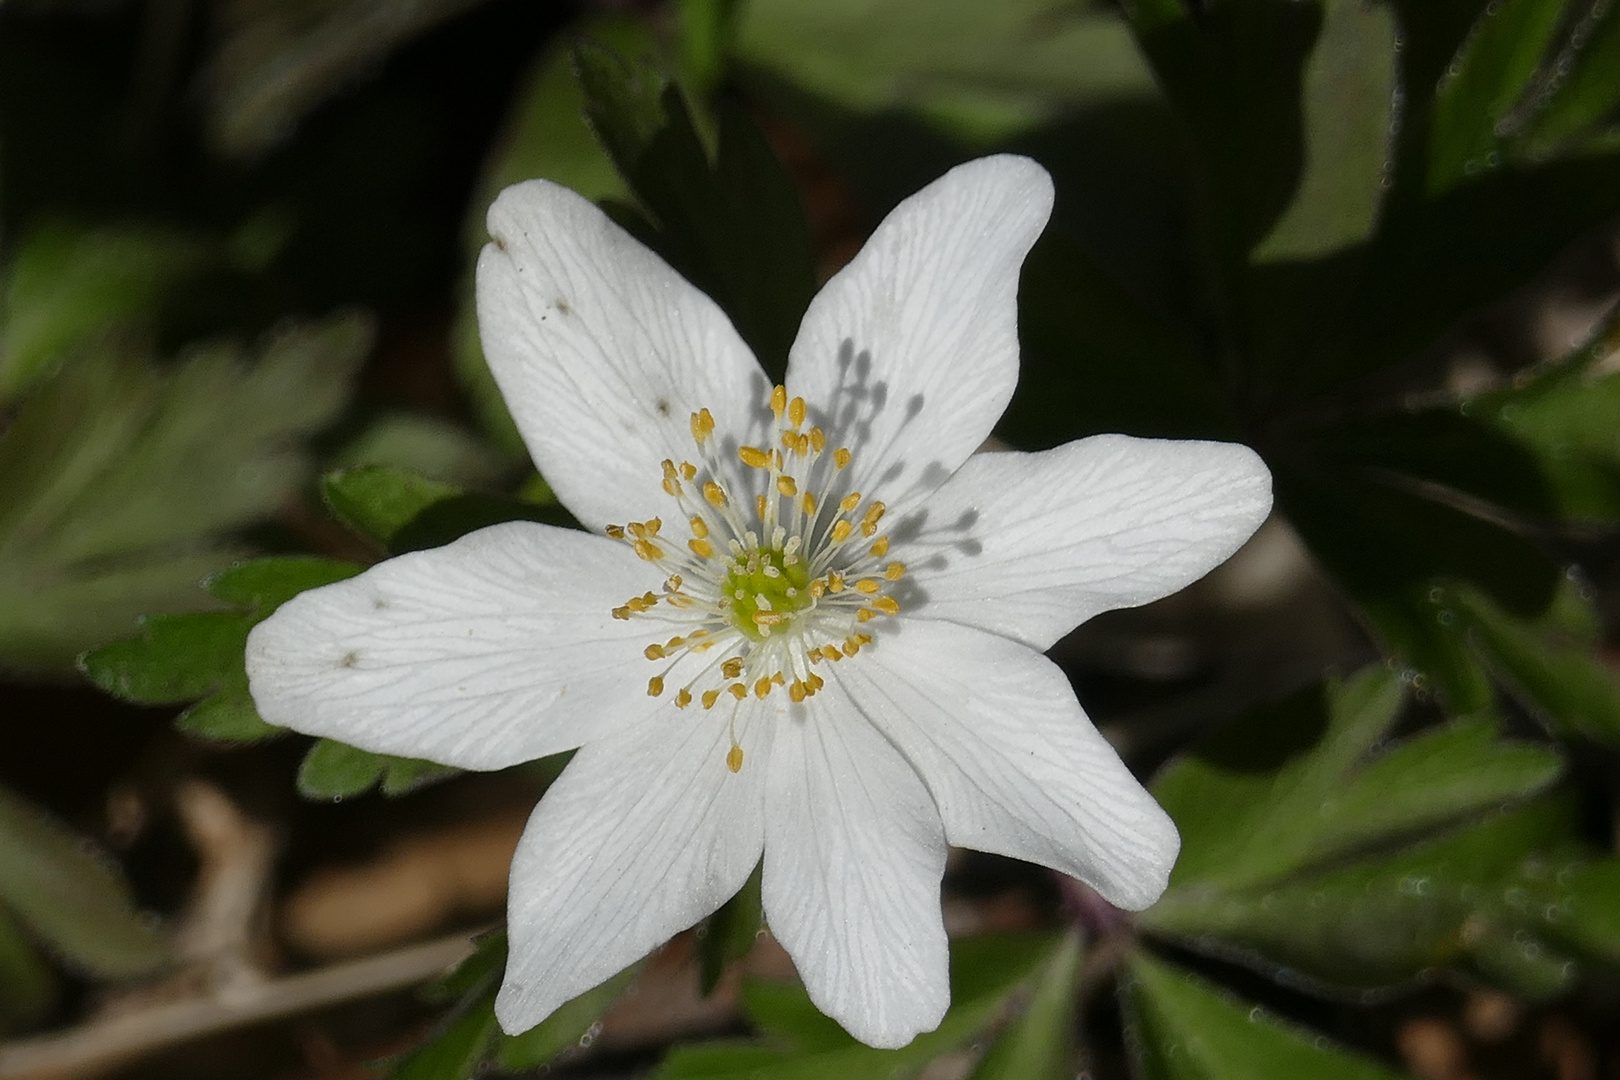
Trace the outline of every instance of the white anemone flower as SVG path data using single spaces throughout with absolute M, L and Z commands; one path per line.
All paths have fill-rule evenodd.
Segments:
M 492 206 L 476 281 L 486 358 L 540 471 L 587 532 L 517 521 L 480 530 L 442 548 L 395 557 L 350 580 L 298 595 L 253 631 L 246 652 L 253 696 L 266 721 L 376 751 L 489 770 L 579 748 L 531 816 L 510 869 L 508 966 L 495 1011 L 507 1031 L 523 1030 L 717 909 L 761 863 L 765 918 L 818 1006 L 866 1044 L 893 1048 L 938 1025 L 950 997 L 939 888 L 949 844 L 1025 859 L 1077 877 L 1123 909 L 1143 909 L 1161 894 L 1180 844 L 1174 826 L 1087 719 L 1062 671 L 1041 653 L 1086 618 L 1171 594 L 1225 560 L 1258 526 L 1270 508 L 1269 472 L 1241 445 L 1099 435 L 1039 453 L 975 453 L 1007 405 L 1017 378 L 1016 289 L 1021 263 L 1050 215 L 1052 183 L 1032 160 L 1000 155 L 962 165 L 901 204 L 808 307 L 781 387 L 773 388 L 722 310 L 580 195 L 538 179 L 507 189 Z

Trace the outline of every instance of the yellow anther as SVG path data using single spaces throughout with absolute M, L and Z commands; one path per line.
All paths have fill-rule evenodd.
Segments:
M 739 677 L 743 666 L 743 659 L 740 657 L 734 657 L 725 661 L 722 665 L 721 669 L 723 677 L 727 679 L 735 679 Z
M 678 592 L 683 584 L 683 580 L 682 576 L 677 574 L 669 577 L 664 584 L 664 588 L 670 592 Z
M 683 688 L 678 691 L 674 701 L 675 705 L 679 708 L 685 708 L 692 702 L 692 696 L 688 689 Z
M 663 646 L 655 643 L 648 645 L 644 651 L 645 657 L 649 660 L 656 660 L 665 658 L 666 654 Z
M 831 531 L 830 537 L 834 543 L 841 543 L 848 539 L 854 528 L 853 524 L 847 520 L 839 519 L 834 525 Z
M 648 535 L 646 527 L 644 523 L 632 521 L 628 523 L 627 528 L 631 535 L 637 538 L 644 538 Z
M 612 609 L 611 613 L 613 618 L 623 620 L 629 620 L 632 613 L 628 606 L 622 606 Z
M 840 471 L 849 465 L 852 458 L 851 452 L 846 448 L 840 448 L 834 452 L 834 461 L 836 468 Z
M 890 581 L 896 581 L 902 578 L 906 572 L 906 568 L 904 564 L 897 562 L 891 562 L 884 568 L 884 577 Z
M 690 481 L 694 479 L 697 473 L 697 468 L 692 462 L 683 462 L 680 467 L 680 473 L 683 479 Z
M 801 434 L 796 437 L 793 448 L 794 452 L 797 456 L 802 458 L 808 456 L 811 446 L 809 436 Z
M 778 471 L 782 470 L 783 460 L 780 450 L 773 449 L 770 453 L 770 467 L 774 470 Z
M 649 537 L 655 537 L 659 534 L 662 524 L 661 518 L 655 517 L 644 523 Z
M 717 508 L 724 507 L 728 501 L 724 490 L 717 482 L 710 480 L 703 485 L 703 493 L 706 501 Z
M 778 491 L 780 495 L 791 498 L 797 494 L 797 487 L 796 483 L 792 477 L 784 475 L 777 478 L 776 485 Z
M 882 518 L 886 510 L 886 505 L 880 501 L 874 501 L 869 507 L 864 517 L 863 524 L 875 526 L 878 521 Z
M 713 544 L 707 539 L 695 538 L 688 541 L 687 545 L 691 551 L 701 559 L 710 559 L 714 554 Z
M 660 696 L 664 689 L 664 682 L 661 676 L 653 676 L 648 683 L 648 695 L 654 697 Z
M 809 445 L 818 453 L 824 450 L 826 445 L 826 437 L 824 432 L 818 427 L 813 426 L 808 433 Z
M 788 688 L 788 693 L 791 700 L 795 703 L 802 703 L 807 696 L 807 687 L 805 683 L 800 680 L 796 679 Z
M 889 546 L 889 537 L 885 536 L 875 541 L 870 547 L 869 552 L 873 557 L 881 558 L 887 553 Z
M 675 463 L 670 459 L 666 459 L 661 462 L 662 473 L 665 479 L 673 480 L 677 478 L 677 471 Z
M 813 599 L 820 600 L 825 594 L 827 590 L 827 585 L 823 580 L 818 579 L 809 583 L 807 590 Z
M 728 752 L 726 759 L 726 763 L 729 770 L 734 774 L 740 772 L 744 759 L 744 752 L 740 747 L 734 743 Z
M 692 516 L 689 521 L 690 528 L 694 536 L 699 539 L 705 538 L 709 535 L 710 529 L 705 519 L 701 516 Z
M 766 518 L 768 506 L 768 500 L 766 495 L 762 494 L 756 496 L 756 509 L 758 516 L 762 521 Z
M 893 597 L 885 596 L 872 601 L 872 606 L 887 615 L 893 616 L 899 613 L 900 607 L 897 601 Z
M 713 432 L 715 428 L 715 422 L 708 408 L 703 408 L 699 412 L 691 414 L 691 432 L 697 444 L 701 446 Z
M 790 431 L 783 431 L 780 436 L 780 440 L 783 448 L 790 451 L 795 448 L 797 441 L 797 437 Z
M 712 689 L 704 692 L 701 696 L 702 705 L 706 709 L 712 709 L 721 693 L 719 689 Z
M 761 469 L 769 467 L 772 461 L 770 454 L 758 448 L 750 446 L 740 446 L 738 450 L 738 457 L 749 467 Z
M 870 635 L 863 633 L 858 633 L 852 636 L 861 645 L 867 645 L 872 643 L 873 639 Z
M 881 589 L 881 584 L 877 579 L 866 578 L 855 582 L 853 587 L 859 592 L 866 595 L 872 595 L 877 593 Z
M 824 680 L 814 673 L 810 673 L 807 682 L 807 686 L 810 693 L 820 690 L 825 685 Z
M 842 592 L 846 586 L 843 576 L 838 571 L 830 571 L 826 578 L 828 591 L 836 594 Z
M 610 524 L 606 527 L 605 531 L 607 536 L 612 539 L 622 539 L 626 536 L 626 531 L 622 526 Z
M 646 540 L 637 540 L 634 545 L 634 550 L 638 557 L 646 561 L 657 561 L 662 559 L 664 553 L 662 549 Z
M 744 700 L 747 694 L 746 688 L 740 683 L 732 683 L 727 687 L 727 691 L 738 701 Z
M 756 625 L 764 627 L 779 625 L 787 621 L 788 616 L 778 612 L 761 610 L 754 613 L 751 618 Z
M 814 495 L 809 492 L 805 492 L 801 497 L 801 507 L 804 514 L 808 516 L 814 516 L 817 509 L 817 503 Z
M 859 504 L 862 497 L 860 492 L 852 492 L 842 499 L 839 505 L 840 511 L 844 513 L 850 513 L 854 511 Z
M 663 648 L 667 651 L 673 651 L 683 646 L 686 642 L 686 638 L 679 636 L 675 636 L 665 642 Z
M 763 677 L 755 681 L 754 687 L 754 691 L 756 698 L 763 699 L 768 695 L 772 685 L 771 679 L 767 677 Z
M 784 685 L 784 676 L 781 671 L 777 671 L 769 677 L 774 685 L 780 686 Z
M 782 417 L 784 410 L 787 406 L 787 394 L 784 386 L 778 385 L 773 389 L 770 401 L 770 408 L 778 420 Z
M 681 490 L 679 482 L 673 479 L 667 478 L 663 480 L 661 485 L 667 494 L 673 497 L 679 497 Z
M 794 397 L 788 406 L 788 416 L 790 423 L 795 430 L 801 427 L 806 419 L 807 411 L 806 403 L 802 397 Z
M 854 636 L 850 636 L 842 643 L 841 650 L 843 655 L 851 657 L 855 656 L 861 647 L 861 643 Z
M 822 657 L 829 661 L 838 661 L 843 658 L 843 654 L 836 644 L 827 644 L 822 647 L 821 652 Z

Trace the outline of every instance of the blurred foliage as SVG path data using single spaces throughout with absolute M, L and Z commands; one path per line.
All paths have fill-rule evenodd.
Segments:
M 470 277 L 488 203 L 504 185 L 538 175 L 581 190 L 717 300 L 770 371 L 778 373 L 817 278 L 881 211 L 958 160 L 1000 148 L 1034 155 L 1055 175 L 1057 214 L 1023 271 L 1021 385 L 997 434 L 1036 448 L 1101 431 L 1246 441 L 1273 469 L 1279 506 L 1385 661 L 1257 706 L 1174 752 L 1152 785 L 1185 842 L 1169 891 L 1149 912 L 1032 938 L 964 938 L 952 946 L 953 1007 L 940 1029 L 895 1052 L 856 1045 L 794 986 L 747 982 L 742 1007 L 754 1035 L 673 1048 L 659 1077 L 882 1077 L 914 1075 L 942 1052 L 964 1053 L 979 1080 L 1070 1076 L 1100 1016 L 1094 989 L 1117 973 L 1127 1055 L 1142 1078 L 1388 1077 L 1389 1067 L 1273 1011 L 1291 996 L 1353 1002 L 1448 978 L 1546 1001 L 1620 968 L 1620 866 L 1590 807 L 1612 797 L 1620 708 L 1604 599 L 1620 517 L 1620 330 L 1612 256 L 1598 285 L 1573 278 L 1569 258 L 1620 216 L 1620 4 L 1582 0 L 1126 0 L 1122 5 L 1051 0 L 684 0 L 642 5 L 526 5 L 510 0 L 49 3 L 0 6 L 0 667 L 17 676 L 83 674 L 121 700 L 177 707 L 187 735 L 248 748 L 285 734 L 260 720 L 247 693 L 241 647 L 253 625 L 295 594 L 503 520 L 574 523 L 532 474 L 479 351 Z M 0 1026 L 19 1030 L 49 1018 L 63 974 L 104 982 L 162 966 L 169 948 L 133 910 L 122 876 L 40 809 L 0 788 Z M 506 945 L 496 934 L 431 993 L 444 1017 L 392 1075 L 425 1080 L 562 1065 L 638 973 L 627 971 L 517 1038 L 500 1033 L 491 1012 Z M 321 740 L 306 750 L 295 783 L 309 799 L 405 793 L 449 771 Z M 752 946 L 761 925 L 757 878 L 706 924 L 698 944 L 705 992 Z M 1609 307 L 1580 341 L 1547 349 L 1522 322 L 1573 293 Z M 309 319 L 356 304 L 372 313 Z
M 55 978 L 37 954 L 39 944 L 63 958 L 72 969 L 104 979 L 124 979 L 151 971 L 171 961 L 171 949 L 152 924 L 135 913 L 129 891 L 119 871 L 77 835 L 9 790 L 0 786 L 0 974 L 0 1031 L 41 1016 L 56 993 Z

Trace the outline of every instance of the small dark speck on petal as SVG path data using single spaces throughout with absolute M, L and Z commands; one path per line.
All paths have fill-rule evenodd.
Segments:
M 358 653 L 354 651 L 347 652 L 340 662 L 340 666 L 347 668 L 352 668 L 356 666 L 359 658 Z
M 668 417 L 671 412 L 671 405 L 667 398 L 660 397 L 656 403 L 656 409 L 660 416 Z
M 378 596 L 373 599 L 374 609 L 383 609 L 389 606 L 386 598 Z
M 567 315 L 571 313 L 572 309 L 566 300 L 562 298 L 558 298 L 554 303 L 554 307 L 560 314 Z
M 505 251 L 507 250 L 507 244 L 503 237 L 499 235 L 492 236 L 492 241 L 498 250 Z

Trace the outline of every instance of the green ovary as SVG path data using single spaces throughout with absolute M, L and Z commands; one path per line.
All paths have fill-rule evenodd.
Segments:
M 756 622 L 755 615 L 765 610 L 788 616 L 811 608 L 815 602 L 807 588 L 810 580 L 807 565 L 800 559 L 788 564 L 781 549 L 769 549 L 753 552 L 733 566 L 724 581 L 725 595 L 731 600 L 727 618 L 734 627 L 751 640 L 760 641 L 766 637 L 766 627 Z M 778 624 L 771 632 L 785 628 Z M 767 572 L 767 568 L 775 570 L 775 576 Z

